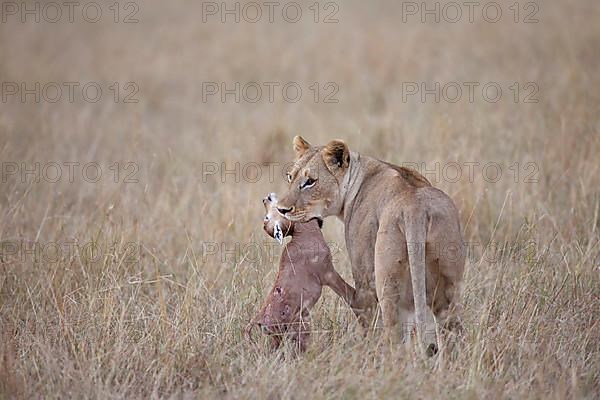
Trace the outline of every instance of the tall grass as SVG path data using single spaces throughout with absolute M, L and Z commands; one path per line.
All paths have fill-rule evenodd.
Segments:
M 498 22 L 421 23 L 416 18 L 402 24 L 400 2 L 342 2 L 336 24 L 315 24 L 310 13 L 298 23 L 202 23 L 202 2 L 141 1 L 137 24 L 114 24 L 107 17 L 98 23 L 21 23 L 11 20 L 0 25 L 0 74 L 2 82 L 99 82 L 105 88 L 114 83 L 137 82 L 139 104 L 114 103 L 107 91 L 100 102 L 21 102 L 14 96 L 0 107 L 0 159 L 4 166 L 18 164 L 18 174 L 3 173 L 0 189 L 0 240 L 3 244 L 0 265 L 0 397 L 47 398 L 325 398 L 597 398 L 600 394 L 600 248 L 599 77 L 600 5 L 593 1 L 541 1 L 538 24 L 514 24 L 509 16 Z M 243 340 L 241 331 L 266 294 L 275 277 L 279 249 L 262 233 L 262 195 L 284 189 L 283 164 L 292 159 L 291 138 L 299 133 L 315 144 L 342 137 L 354 150 L 395 163 L 426 163 L 427 177 L 456 200 L 470 250 L 463 287 L 464 335 L 447 339 L 438 357 L 423 361 L 411 347 L 389 347 L 378 329 L 363 337 L 350 311 L 328 290 L 312 314 L 315 331 L 308 353 L 294 360 L 286 350 L 276 356 Z M 221 102 L 217 97 L 202 102 L 202 82 L 298 82 L 304 90 L 302 101 Z M 402 82 L 498 82 L 505 91 L 500 102 L 475 101 L 441 102 L 402 99 Z M 352 283 L 341 223 L 332 219 L 324 224 L 338 271 Z M 54 183 L 21 173 L 39 162 L 41 168 L 52 163 L 79 163 L 72 183 L 65 175 Z M 538 103 L 514 103 L 509 85 L 534 81 L 539 86 Z M 334 81 L 339 87 L 336 104 L 314 103 L 309 85 Z M 95 161 L 104 173 L 95 184 L 82 178 L 82 165 Z M 262 175 L 255 183 L 244 178 L 243 167 L 260 163 Z M 488 162 L 501 166 L 503 175 L 496 181 L 482 172 Z M 464 167 L 457 180 L 443 167 L 455 162 Z M 220 176 L 223 165 L 232 170 L 240 162 L 240 173 Z M 479 163 L 470 177 L 464 163 Z M 501 1 L 504 11 L 513 3 Z M 268 162 L 276 173 L 271 180 Z

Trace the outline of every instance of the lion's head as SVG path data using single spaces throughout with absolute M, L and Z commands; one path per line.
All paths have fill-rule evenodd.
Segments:
M 295 164 L 287 174 L 289 185 L 287 193 L 283 195 L 278 205 L 278 211 L 291 220 L 305 222 L 315 218 L 321 220 L 329 216 L 340 214 L 343 206 L 343 192 L 344 178 L 350 164 L 350 153 L 347 145 L 342 140 L 334 140 L 321 147 L 314 147 L 301 137 L 296 135 L 293 142 L 296 159 Z

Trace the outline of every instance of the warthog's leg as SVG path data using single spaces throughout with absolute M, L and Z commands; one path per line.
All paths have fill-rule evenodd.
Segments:
M 339 296 L 354 310 L 355 306 L 355 289 L 344 280 L 331 266 L 328 270 L 323 276 L 323 284 L 330 287 L 335 293 Z

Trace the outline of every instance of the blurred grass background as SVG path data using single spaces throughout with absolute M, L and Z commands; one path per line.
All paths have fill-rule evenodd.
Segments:
M 538 24 L 514 23 L 510 0 L 498 2 L 505 13 L 499 23 L 488 23 L 476 12 L 474 21 L 422 23 L 417 15 L 402 21 L 402 1 L 340 2 L 335 24 L 314 23 L 311 2 L 300 2 L 305 14 L 297 24 L 287 23 L 276 11 L 274 23 L 220 22 L 220 14 L 202 21 L 202 1 L 138 1 L 137 24 L 114 23 L 108 3 L 100 2 L 104 17 L 94 25 L 75 15 L 75 23 L 22 23 L 10 16 L 0 26 L 0 76 L 2 83 L 97 82 L 104 90 L 100 102 L 38 102 L 13 96 L 0 105 L 0 158 L 4 168 L 0 185 L 0 239 L 3 253 L 0 262 L 0 397 L 53 398 L 209 398 L 364 398 L 399 397 L 422 398 L 595 398 L 600 394 L 599 279 L 600 139 L 599 132 L 600 4 L 592 0 L 571 1 L 539 1 Z M 453 198 L 460 210 L 465 237 L 471 246 L 463 292 L 465 335 L 446 347 L 436 359 L 423 363 L 410 348 L 386 349 L 378 332 L 364 340 L 349 310 L 328 290 L 312 315 L 317 329 L 309 352 L 298 360 L 273 356 L 244 342 L 240 331 L 259 305 L 275 277 L 278 251 L 262 232 L 262 196 L 284 188 L 283 165 L 292 159 L 291 140 L 298 133 L 316 145 L 340 137 L 354 150 L 395 163 L 425 163 L 427 169 L 441 168 L 426 176 Z M 420 101 L 418 96 L 402 101 L 402 82 L 497 82 L 504 91 L 500 101 L 491 104 L 477 94 L 474 102 Z M 304 91 L 298 103 L 285 102 L 276 88 L 275 101 L 220 101 L 218 94 L 203 102 L 202 83 L 297 82 Z M 337 270 L 352 283 L 341 223 L 332 219 L 325 223 L 325 235 L 332 243 Z M 23 177 L 24 166 L 62 164 L 63 177 L 55 183 Z M 103 174 L 97 183 L 85 182 L 78 166 L 72 183 L 64 176 L 68 162 L 98 163 Z M 337 83 L 339 103 L 314 102 L 309 87 L 314 84 Z M 509 87 L 515 83 L 538 85 L 537 103 L 515 103 Z M 488 180 L 478 166 L 471 180 L 464 163 L 491 163 L 501 165 L 503 175 L 496 183 Z M 440 169 L 455 161 L 464 167 L 459 182 L 446 180 Z M 36 257 L 29 250 L 57 243 L 63 250 L 59 257 Z M 250 183 L 241 170 L 252 162 L 262 165 L 262 178 Z M 127 81 L 138 85 L 137 103 L 122 103 Z M 223 163 L 230 170 L 239 162 L 240 172 L 220 178 Z M 83 245 L 101 248 L 99 257 L 86 257 Z M 120 102 L 113 101 L 109 85 L 120 83 Z M 528 162 L 535 166 L 535 182 L 526 182 Z M 18 165 L 18 174 L 7 174 L 6 165 Z M 206 174 L 208 165 L 218 167 L 216 175 Z M 66 243 L 75 242 L 74 251 L 64 251 Z M 119 178 L 109 167 L 118 162 Z M 129 13 L 120 2 L 121 18 Z M 136 182 L 124 182 L 131 171 Z

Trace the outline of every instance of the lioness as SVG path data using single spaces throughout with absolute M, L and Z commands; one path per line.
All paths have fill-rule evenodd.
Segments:
M 429 353 L 437 351 L 434 316 L 442 323 L 447 323 L 458 306 L 459 284 L 462 279 L 465 260 L 465 248 L 461 232 L 457 208 L 446 194 L 435 188 L 417 172 L 350 151 L 342 140 L 333 140 L 325 146 L 312 146 L 300 136 L 296 136 L 293 142 L 296 158 L 295 164 L 288 174 L 289 190 L 279 201 L 278 210 L 292 221 L 321 220 L 329 216 L 336 216 L 344 222 L 346 243 L 351 262 L 356 288 L 355 306 L 362 310 L 360 321 L 366 328 L 373 320 L 373 313 L 377 300 L 380 304 L 385 330 L 389 333 L 398 334 L 397 324 L 401 322 L 404 334 L 407 327 L 415 327 L 420 342 Z
M 277 211 L 277 196 L 271 192 L 263 201 L 266 213 L 263 223 L 265 232 L 282 243 L 285 236 L 292 236 L 292 240 L 284 247 L 280 261 L 278 274 L 273 287 L 257 314 L 246 328 L 246 334 L 250 339 L 253 326 L 258 326 L 271 337 L 271 349 L 279 348 L 283 336 L 289 336 L 296 344 L 296 349 L 302 352 L 306 350 L 310 333 L 308 320 L 309 312 L 320 298 L 323 286 L 328 286 L 352 308 L 355 294 L 354 288 L 346 283 L 333 267 L 331 253 L 320 228 L 320 223 L 315 219 L 303 223 L 290 221 Z

